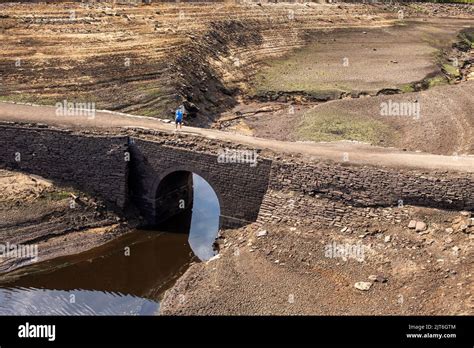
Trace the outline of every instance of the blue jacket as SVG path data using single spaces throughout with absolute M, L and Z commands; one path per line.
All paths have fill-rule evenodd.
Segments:
M 183 113 L 181 109 L 177 109 L 175 115 L 175 120 L 178 121 L 182 121 L 183 115 Z

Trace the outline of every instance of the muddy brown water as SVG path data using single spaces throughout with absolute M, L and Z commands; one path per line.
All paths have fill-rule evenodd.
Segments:
M 160 302 L 163 295 L 186 270 L 191 263 L 209 259 L 216 253 L 211 247 L 217 235 L 219 219 L 219 206 L 217 198 L 211 187 L 199 176 L 193 174 L 194 188 L 194 199 L 192 213 L 182 215 L 160 227 L 160 230 L 136 230 L 99 247 L 77 255 L 62 257 L 22 268 L 7 282 L 0 283 L 0 315 L 158 315 Z

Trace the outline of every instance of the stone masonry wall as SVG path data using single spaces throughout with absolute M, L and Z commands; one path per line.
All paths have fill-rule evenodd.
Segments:
M 292 224 L 310 222 L 315 225 L 340 227 L 350 225 L 354 221 L 365 219 L 378 220 L 398 223 L 406 217 L 404 206 L 411 205 L 459 210 L 474 210 L 474 175 L 466 173 L 447 173 L 398 170 L 365 166 L 350 166 L 325 163 L 305 164 L 273 162 L 271 181 L 260 210 L 258 224 L 286 222 Z
M 283 163 L 273 162 L 272 169 L 270 188 L 276 190 L 289 190 L 298 192 L 308 195 L 318 195 L 350 205 L 362 207 L 389 206 L 396 206 L 400 200 L 406 205 L 416 205 L 428 207 L 463 210 L 474 210 L 474 175 L 469 173 L 422 172 L 421 171 L 338 164 L 322 162 L 314 163 Z
M 116 137 L 104 137 L 75 134 L 71 132 L 37 128 L 26 128 L 6 126 L 0 126 L 0 168 L 15 170 L 39 175 L 58 183 L 72 186 L 92 195 L 98 196 L 108 203 L 115 207 L 124 208 L 127 202 L 128 189 L 127 185 L 128 165 L 124 158 L 124 154 L 127 148 L 127 138 L 122 136 Z
M 262 203 L 259 216 L 257 223 L 262 226 L 265 223 L 277 224 L 298 225 L 308 225 L 324 227 L 334 227 L 353 226 L 361 221 L 381 221 L 385 223 L 400 223 L 408 218 L 406 206 L 385 207 L 381 209 L 376 207 L 356 207 L 346 204 L 341 201 L 333 200 L 319 196 L 310 196 L 296 193 L 292 191 L 278 191 L 268 190 Z

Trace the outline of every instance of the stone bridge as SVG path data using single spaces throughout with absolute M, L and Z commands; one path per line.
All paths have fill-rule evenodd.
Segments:
M 188 191 L 191 173 L 197 174 L 206 180 L 213 188 L 219 200 L 221 212 L 221 223 L 225 226 L 239 226 L 257 219 L 260 206 L 268 186 L 271 165 L 271 161 L 261 159 L 256 167 L 243 163 L 218 163 L 218 153 L 202 153 L 168 146 L 148 140 L 129 138 L 129 148 L 132 160 L 129 166 L 129 184 L 131 197 L 148 221 L 162 221 L 164 218 L 156 215 L 179 213 L 179 201 L 183 199 L 188 202 L 192 200 L 191 195 L 193 191 Z M 175 191 L 174 195 L 169 195 L 170 191 Z M 169 191 L 165 186 L 169 185 Z
M 219 200 L 222 227 L 235 227 L 270 216 L 274 208 L 285 204 L 278 192 L 288 192 L 297 198 L 302 196 L 319 197 L 328 202 L 337 202 L 315 206 L 309 212 L 312 218 L 327 221 L 336 225 L 346 211 L 340 207 L 384 207 L 397 206 L 401 200 L 404 204 L 456 210 L 474 210 L 474 175 L 471 157 L 455 159 L 435 155 L 402 153 L 376 148 L 367 156 L 356 146 L 357 151 L 346 150 L 353 161 L 347 162 L 313 157 L 312 153 L 330 153 L 325 145 L 308 145 L 271 141 L 264 142 L 269 147 L 257 146 L 258 138 L 251 138 L 251 145 L 228 141 L 229 133 L 196 130 L 196 134 L 173 133 L 166 130 L 127 126 L 72 130 L 43 124 L 0 122 L 0 167 L 39 175 L 61 184 L 71 186 L 103 199 L 112 208 L 123 211 L 136 207 L 149 225 L 154 225 L 179 212 L 181 200 L 188 205 L 192 198 L 191 173 L 197 173 L 212 186 Z M 218 151 L 225 148 L 255 150 L 259 152 L 257 165 L 218 162 Z M 419 166 L 424 161 L 441 166 L 441 170 Z M 382 159 L 380 166 L 362 162 L 373 160 L 377 156 Z M 301 154 L 291 153 L 296 146 Z M 402 168 L 397 161 L 405 161 L 406 165 Z M 333 147 L 336 154 L 339 145 Z
M 0 167 L 35 174 L 62 184 L 66 184 L 102 198 L 112 207 L 121 210 L 134 206 L 138 209 L 149 225 L 155 225 L 178 213 L 184 208 L 190 207 L 192 202 L 192 173 L 197 174 L 206 180 L 214 190 L 219 200 L 221 216 L 221 225 L 228 227 L 239 226 L 256 220 L 260 206 L 268 186 L 271 161 L 260 159 L 258 165 L 252 166 L 242 163 L 218 163 L 218 153 L 203 153 L 164 144 L 159 142 L 118 135 L 96 136 L 74 133 L 70 131 L 35 128 L 9 127 L 1 126 L 0 131 L 0 145 L 2 149 L 0 156 Z

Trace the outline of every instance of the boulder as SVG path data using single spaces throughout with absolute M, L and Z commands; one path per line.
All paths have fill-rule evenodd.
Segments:
M 367 291 L 371 288 L 372 284 L 371 282 L 356 282 L 354 285 L 355 288 L 362 291 Z
M 422 231 L 426 230 L 427 227 L 425 223 L 421 221 L 417 221 L 415 227 L 415 231 L 419 232 Z

